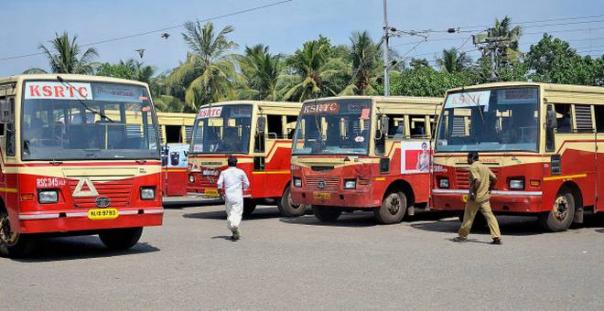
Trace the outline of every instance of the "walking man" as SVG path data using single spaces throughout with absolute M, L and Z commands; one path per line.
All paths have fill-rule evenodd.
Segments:
M 233 156 L 229 156 L 228 161 L 228 168 L 221 172 L 216 186 L 224 198 L 227 216 L 227 227 L 232 233 L 231 239 L 235 241 L 239 240 L 240 236 L 239 228 L 243 212 L 243 193 L 249 186 L 249 181 L 244 171 L 236 167 L 237 163 L 237 159 Z
M 478 211 L 482 213 L 487 222 L 492 239 L 492 244 L 501 245 L 501 234 L 497 220 L 492 211 L 490 204 L 490 189 L 496 184 L 496 177 L 491 170 L 479 161 L 479 156 L 478 152 L 469 152 L 467 160 L 470 165 L 470 185 L 469 194 L 466 202 L 462 225 L 459 230 L 458 236 L 453 240 L 459 242 L 466 241 L 471 229 L 475 217 Z

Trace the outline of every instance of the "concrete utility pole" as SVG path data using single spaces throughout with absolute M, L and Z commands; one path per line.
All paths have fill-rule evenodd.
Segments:
M 384 42 L 383 54 L 384 72 L 383 84 L 384 82 L 384 96 L 390 96 L 390 86 L 389 71 L 390 67 L 389 56 L 389 46 L 390 28 L 388 24 L 387 13 L 387 0 L 383 0 L 384 18 L 384 28 L 383 26 L 384 34 L 383 38 Z

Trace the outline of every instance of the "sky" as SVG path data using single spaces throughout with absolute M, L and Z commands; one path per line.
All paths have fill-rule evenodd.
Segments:
M 3 0 L 0 9 L 0 76 L 17 74 L 34 67 L 48 69 L 48 60 L 42 55 L 12 59 L 7 58 L 41 52 L 39 46 L 54 38 L 55 33 L 69 32 L 78 36 L 77 42 L 83 44 L 116 38 L 182 24 L 187 21 L 214 17 L 277 2 L 281 0 L 127 0 L 60 0 Z M 471 34 L 492 25 L 496 18 L 511 17 L 513 21 L 523 26 L 525 35 L 521 39 L 521 48 L 525 51 L 546 32 L 568 41 L 582 54 L 599 55 L 604 54 L 604 0 L 508 0 L 504 1 L 470 0 L 388 0 L 388 17 L 390 25 L 400 30 L 432 30 L 425 38 L 417 36 L 403 36 L 391 39 L 391 45 L 401 58 L 421 57 L 434 61 L 444 48 L 457 47 L 476 58 L 478 54 L 469 38 Z M 315 39 L 321 34 L 328 37 L 335 44 L 349 44 L 352 32 L 367 30 L 377 42 L 381 39 L 383 22 L 383 0 L 294 0 L 256 11 L 212 20 L 217 27 L 231 25 L 236 29 L 229 37 L 239 44 L 238 52 L 251 45 L 262 43 L 270 47 L 271 52 L 291 54 L 306 41 Z M 127 39 L 94 45 L 100 55 L 94 61 L 111 62 L 135 58 L 155 67 L 158 73 L 172 69 L 185 59 L 188 48 L 183 40 L 182 27 L 165 31 L 171 35 L 168 39 L 162 39 L 159 32 Z M 449 34 L 442 31 L 452 27 L 461 29 L 461 33 Z M 136 49 L 145 49 L 144 57 L 139 59 Z M 556 20 L 538 23 L 534 21 Z

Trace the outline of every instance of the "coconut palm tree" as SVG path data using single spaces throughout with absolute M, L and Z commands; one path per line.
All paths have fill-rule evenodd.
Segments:
M 216 32 L 212 23 L 209 22 L 203 25 L 199 21 L 195 22 L 186 22 L 185 31 L 182 35 L 190 49 L 185 62 L 178 66 L 169 76 L 169 82 L 173 88 L 182 88 L 177 91 L 178 95 L 183 95 L 188 110 L 196 111 L 199 106 L 206 103 L 218 101 L 234 96 L 234 86 L 240 79 L 235 70 L 232 56 L 229 51 L 237 47 L 236 43 L 228 39 L 227 35 L 234 31 L 233 27 L 227 26 Z
M 42 74 L 49 73 L 45 70 L 37 67 L 32 67 L 34 68 L 30 68 L 24 71 L 23 70 L 23 74 Z
M 352 75 L 351 82 L 339 95 L 358 95 L 377 94 L 377 91 L 373 87 L 379 70 L 380 50 L 379 46 L 373 42 L 367 31 L 360 33 L 353 33 L 350 39 L 351 45 L 349 56 L 352 67 Z
M 77 35 L 75 35 L 70 39 L 69 34 L 65 32 L 60 36 L 57 32 L 55 39 L 49 41 L 51 47 L 47 47 L 42 44 L 39 47 L 48 58 L 52 73 L 59 73 L 90 74 L 93 72 L 93 68 L 90 63 L 93 58 L 99 56 L 95 48 L 88 48 L 82 53 L 80 46 L 76 43 L 77 39 Z
M 293 100 L 302 101 L 311 98 L 323 96 L 335 95 L 339 93 L 337 88 L 330 80 L 341 74 L 345 69 L 346 66 L 342 59 L 335 57 L 328 39 L 321 37 L 317 40 L 308 41 L 303 44 L 302 49 L 297 50 L 287 61 L 289 68 L 293 74 L 286 77 L 289 81 L 289 86 L 283 97 L 287 100 Z
M 449 73 L 453 73 L 460 72 L 466 69 L 470 66 L 472 62 L 470 57 L 464 52 L 459 52 L 455 47 L 450 49 L 444 49 L 442 52 L 442 57 L 439 59 L 437 61 L 442 70 Z
M 269 51 L 269 47 L 259 44 L 252 47 L 245 47 L 245 54 L 240 60 L 240 65 L 242 73 L 246 81 L 247 85 L 252 91 L 254 99 L 277 100 L 278 96 L 278 84 L 280 76 L 282 64 L 281 59 L 281 55 L 271 55 Z

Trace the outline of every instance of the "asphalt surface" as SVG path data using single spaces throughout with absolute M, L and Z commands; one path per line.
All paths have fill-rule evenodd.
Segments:
M 591 217 L 585 227 L 562 233 L 542 233 L 532 218 L 500 217 L 504 245 L 489 245 L 490 237 L 484 229 L 472 234 L 469 242 L 459 244 L 450 241 L 459 225 L 457 219 L 425 214 L 398 225 L 385 226 L 375 225 L 370 213 L 346 215 L 336 224 L 321 224 L 311 215 L 293 219 L 279 218 L 275 207 L 262 207 L 242 225 L 243 238 L 238 242 L 229 241 L 221 206 L 181 207 L 166 210 L 164 226 L 146 229 L 140 243 L 130 251 L 118 253 L 106 251 L 95 236 L 47 239 L 40 241 L 38 250 L 31 258 L 23 260 L 0 259 L 0 310 L 341 310 L 604 310 L 604 219 Z

